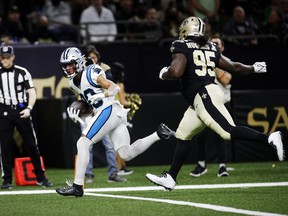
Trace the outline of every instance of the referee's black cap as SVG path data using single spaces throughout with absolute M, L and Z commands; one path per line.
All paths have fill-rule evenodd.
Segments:
M 8 45 L 3 45 L 5 46 L 1 46 L 0 51 L 0 55 L 2 56 L 3 55 L 10 56 L 14 55 L 14 51 L 13 47 Z

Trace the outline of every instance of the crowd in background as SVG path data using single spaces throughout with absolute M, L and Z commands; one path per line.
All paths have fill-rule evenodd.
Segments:
M 218 32 L 226 39 L 235 44 L 248 45 L 255 45 L 267 40 L 274 43 L 286 43 L 288 40 L 286 36 L 288 32 L 288 0 L 69 0 L 0 0 L 0 27 L 1 43 L 14 44 L 62 43 L 63 41 L 75 43 L 85 43 L 85 38 L 87 38 L 87 34 L 92 35 L 98 31 L 103 36 L 91 37 L 89 42 L 109 41 L 120 40 L 132 40 L 136 37 L 143 37 L 147 38 L 152 37 L 152 32 L 160 29 L 161 35 L 158 37 L 162 39 L 169 38 L 174 39 L 178 37 L 178 29 L 181 22 L 186 18 L 190 16 L 197 16 L 203 19 L 206 23 L 206 32 L 208 36 Z M 86 22 L 106 22 L 115 22 L 114 25 L 110 24 L 97 25 L 96 27 L 89 26 L 86 30 L 78 28 Z M 125 21 L 133 23 L 128 27 Z M 260 37 L 264 35 L 271 35 L 271 37 Z M 144 24 L 141 24 L 142 21 L 148 21 Z M 139 35 L 132 33 L 143 33 Z

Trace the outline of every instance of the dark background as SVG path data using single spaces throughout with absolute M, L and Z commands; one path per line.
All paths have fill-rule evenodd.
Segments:
M 74 164 L 74 157 L 76 153 L 76 142 L 80 135 L 80 127 L 68 118 L 67 119 L 66 108 L 75 98 L 68 98 L 64 99 L 46 99 L 38 100 L 34 110 L 36 126 L 38 130 L 39 147 L 44 159 L 46 166 L 53 167 L 66 167 L 73 168 Z M 279 129 L 283 133 L 284 141 L 284 146 L 287 153 L 288 149 L 287 140 L 288 142 L 288 90 L 259 90 L 251 90 L 247 91 L 239 91 L 233 92 L 232 97 L 233 104 L 232 108 L 232 112 L 236 124 L 248 126 L 265 133 L 269 134 Z M 188 105 L 183 99 L 180 93 L 159 93 L 157 94 L 140 94 L 143 103 L 133 119 L 133 128 L 130 132 L 132 142 L 138 139 L 153 133 L 162 121 L 175 131 Z M 235 141 L 227 145 L 228 151 L 228 162 L 270 161 L 278 161 L 276 152 L 273 147 L 264 143 L 258 143 L 243 141 Z M 153 145 L 145 152 L 127 163 L 130 166 L 161 165 L 170 164 L 175 146 L 175 141 L 165 140 L 160 140 Z M 206 162 L 218 162 L 216 145 L 214 137 L 210 134 L 207 138 L 206 143 L 207 149 Z M 101 167 L 107 165 L 105 155 L 104 147 L 99 143 L 94 145 L 94 167 Z M 190 153 L 186 163 L 194 163 L 197 161 L 196 144 L 192 139 Z M 249 125 L 252 119 L 258 122 L 266 122 L 267 126 L 267 130 L 261 126 Z M 256 113 L 252 117 L 248 114 L 259 109 L 266 110 L 266 113 Z
M 188 105 L 183 99 L 179 91 L 178 81 L 165 81 L 159 80 L 158 75 L 161 68 L 169 65 L 171 58 L 169 51 L 169 45 L 161 46 L 157 44 L 130 44 L 96 44 L 104 62 L 109 64 L 115 61 L 123 63 L 126 67 L 126 92 L 137 92 L 142 98 L 143 102 L 133 121 L 134 127 L 131 133 L 131 140 L 145 136 L 155 131 L 161 122 L 168 124 L 172 129 L 176 129 L 181 118 Z M 287 117 L 288 97 L 286 77 L 287 69 L 286 63 L 288 54 L 287 45 L 273 44 L 265 44 L 257 46 L 237 46 L 227 45 L 224 54 L 234 61 L 238 61 L 248 64 L 252 64 L 257 61 L 267 61 L 268 72 L 263 74 L 254 74 L 247 76 L 234 76 L 232 82 L 232 91 L 233 112 L 236 124 L 247 125 L 247 115 L 253 108 L 266 106 L 269 111 L 266 117 L 271 127 L 275 119 L 277 105 L 284 107 L 285 114 L 282 126 L 277 127 L 276 130 L 282 130 L 287 141 L 288 122 Z M 40 150 L 47 167 L 74 167 L 75 144 L 80 134 L 80 127 L 67 118 L 66 108 L 76 99 L 72 95 L 70 90 L 66 89 L 59 98 L 55 98 L 51 91 L 45 91 L 43 96 L 37 100 L 33 114 L 39 141 Z M 56 45 L 23 46 L 15 46 L 16 64 L 27 68 L 32 75 L 34 79 L 45 79 L 55 75 L 57 83 L 63 76 L 59 63 L 60 54 L 68 46 Z M 267 146 L 255 144 L 251 148 L 251 142 L 242 144 L 232 143 L 229 148 L 229 161 L 249 161 L 278 160 L 274 150 Z M 144 153 L 128 163 L 128 165 L 145 165 L 170 164 L 175 146 L 174 141 L 159 141 Z M 106 162 L 103 145 L 95 145 L 95 166 L 105 166 Z M 207 161 L 212 163 L 217 161 L 215 145 L 213 145 L 213 136 L 206 141 L 209 143 Z M 196 145 L 193 145 L 190 156 L 187 162 L 196 162 Z M 262 132 L 263 128 L 254 128 Z
M 168 66 L 171 60 L 171 56 L 169 50 L 169 44 L 162 46 L 156 44 L 146 43 L 148 44 L 129 43 L 125 44 L 95 44 L 101 54 L 103 62 L 109 64 L 115 61 L 123 63 L 126 68 L 126 79 L 125 84 L 128 92 L 147 93 L 179 92 L 179 86 L 177 81 L 163 81 L 158 78 L 159 72 L 164 66 Z M 266 61 L 268 72 L 263 74 L 254 74 L 247 76 L 234 76 L 232 80 L 232 88 L 236 90 L 241 89 L 288 89 L 287 82 L 285 78 L 288 70 L 287 65 L 288 48 L 287 44 L 268 44 L 270 43 L 256 46 L 243 46 L 227 45 L 224 54 L 234 61 L 239 61 L 246 64 L 252 64 L 257 61 Z M 16 63 L 28 69 L 34 78 L 45 78 L 55 76 L 57 81 L 64 76 L 60 68 L 59 61 L 61 53 L 68 46 L 54 45 L 47 46 L 41 45 L 36 46 L 15 46 Z M 49 91 L 44 97 L 53 97 Z M 63 92 L 63 96 L 67 94 L 67 92 Z M 78 48 L 83 49 L 83 47 Z

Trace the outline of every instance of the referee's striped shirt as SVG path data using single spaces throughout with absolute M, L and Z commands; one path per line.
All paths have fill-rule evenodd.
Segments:
M 27 69 L 17 65 L 13 65 L 11 68 L 7 69 L 0 66 L 0 104 L 9 105 L 17 105 L 21 103 L 27 103 L 28 98 L 27 95 L 26 90 L 32 88 L 34 88 L 34 86 L 31 74 L 29 73 Z

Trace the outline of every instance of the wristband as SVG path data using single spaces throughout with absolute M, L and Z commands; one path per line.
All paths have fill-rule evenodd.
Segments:
M 29 105 L 26 107 L 26 108 L 30 110 L 31 112 L 33 108 L 33 107 Z
M 170 66 L 166 67 L 163 67 L 160 72 L 159 74 L 159 78 L 162 80 L 164 80 L 163 75 L 165 73 L 169 70 Z
M 114 96 L 118 93 L 120 92 L 120 90 L 119 86 L 116 86 L 114 89 L 110 90 L 107 91 L 107 94 L 109 97 Z

